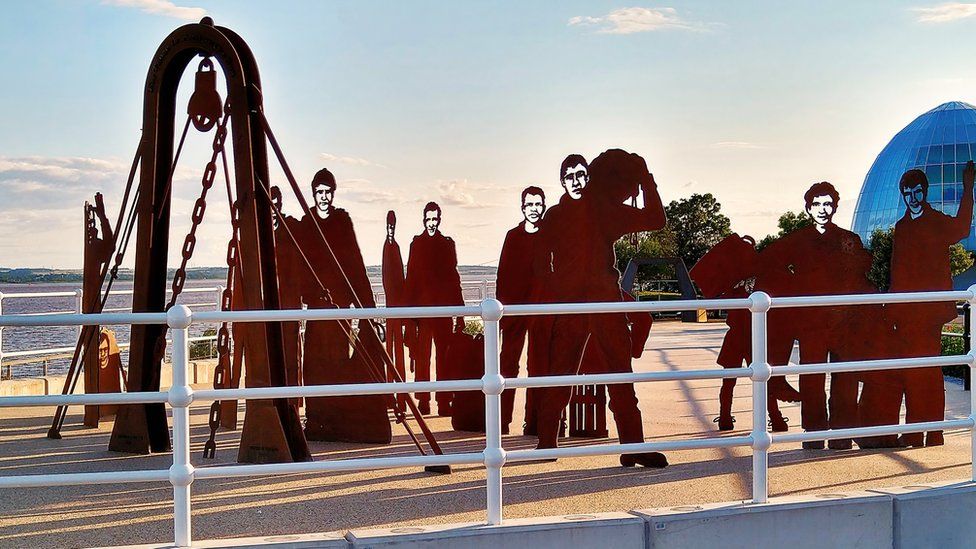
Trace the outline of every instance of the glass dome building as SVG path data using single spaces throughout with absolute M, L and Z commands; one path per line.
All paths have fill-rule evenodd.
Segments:
M 966 163 L 976 152 L 976 107 L 965 102 L 948 102 L 923 114 L 895 135 L 879 154 L 866 176 L 859 195 L 853 218 L 853 229 L 867 246 L 875 228 L 887 229 L 903 216 L 905 209 L 898 183 L 904 172 L 917 167 L 925 172 L 929 183 L 928 200 L 932 207 L 950 215 L 956 215 L 962 190 L 962 173 Z M 971 227 L 969 236 L 961 243 L 970 251 L 976 250 L 976 238 Z

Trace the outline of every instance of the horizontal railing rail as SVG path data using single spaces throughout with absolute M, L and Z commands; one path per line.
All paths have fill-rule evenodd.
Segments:
M 767 382 L 773 374 L 809 374 L 942 366 L 963 363 L 976 368 L 973 352 L 963 356 L 906 358 L 793 365 L 770 367 L 766 354 L 767 312 L 774 308 L 835 306 L 966 300 L 976 302 L 976 286 L 967 291 L 771 298 L 760 291 L 747 298 L 653 302 L 561 303 L 505 306 L 493 299 L 485 299 L 477 306 L 286 310 L 276 311 L 194 311 L 181 304 L 164 313 L 61 314 L 48 316 L 0 315 L 0 326 L 72 326 L 114 324 L 167 324 L 172 334 L 173 384 L 167 391 L 100 394 L 0 397 L 0 407 L 143 403 L 167 403 L 172 409 L 173 461 L 167 470 L 147 470 L 0 476 L 0 488 L 147 482 L 170 482 L 174 491 L 174 540 L 179 547 L 191 545 L 190 487 L 195 480 L 335 471 L 365 470 L 438 465 L 482 464 L 486 470 L 486 508 L 488 524 L 502 522 L 502 467 L 509 462 L 655 451 L 673 451 L 714 448 L 752 447 L 752 500 L 760 504 L 768 499 L 768 450 L 772 445 L 817 440 L 899 434 L 930 430 L 967 429 L 976 448 L 973 404 L 968 418 L 918 423 L 862 427 L 798 433 L 768 433 L 767 428 Z M 188 384 L 188 328 L 194 323 L 229 322 L 266 322 L 441 317 L 446 316 L 478 316 L 484 321 L 485 369 L 483 378 L 464 380 L 195 390 Z M 258 399 L 385 394 L 442 391 L 482 391 L 485 395 L 486 430 L 484 451 L 439 455 L 363 458 L 291 463 L 194 467 L 190 462 L 189 406 L 195 402 L 228 399 Z M 702 309 L 748 309 L 751 313 L 753 362 L 746 368 L 505 378 L 499 372 L 499 321 L 503 316 L 606 314 Z M 748 435 L 683 438 L 651 442 L 536 449 L 505 450 L 501 443 L 500 394 L 506 389 L 579 385 L 737 378 L 752 379 L 753 427 Z

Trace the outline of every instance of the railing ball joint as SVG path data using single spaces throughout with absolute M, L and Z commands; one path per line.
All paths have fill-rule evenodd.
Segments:
M 192 323 L 192 311 L 186 305 L 178 304 L 170 308 L 167 312 L 167 324 L 172 329 L 185 329 Z
M 483 453 L 484 459 L 484 463 L 487 468 L 492 468 L 497 469 L 502 467 L 506 463 L 507 457 L 507 452 L 502 448 L 487 447 Z
M 169 405 L 174 408 L 186 408 L 194 401 L 194 390 L 188 386 L 174 386 L 169 389 L 167 400 Z
M 770 365 L 764 361 L 762 362 L 754 362 L 749 365 L 752 371 L 750 378 L 754 382 L 767 382 L 770 380 L 772 373 L 772 369 Z
M 767 451 L 772 445 L 773 441 L 771 433 L 765 430 L 751 433 L 750 438 L 752 442 L 751 445 L 754 451 Z
M 483 299 L 480 305 L 481 309 L 481 316 L 484 321 L 499 321 L 503 315 L 504 309 L 503 303 L 493 298 Z
M 169 482 L 175 487 L 186 487 L 193 483 L 195 479 L 195 467 L 190 464 L 172 464 L 169 469 Z
M 749 309 L 752 312 L 767 312 L 771 307 L 771 297 L 766 293 L 761 291 L 757 291 L 752 293 L 749 297 L 750 304 Z
M 504 377 L 499 374 L 490 375 L 486 374 L 482 377 L 483 392 L 487 395 L 499 395 L 506 389 L 506 381 Z

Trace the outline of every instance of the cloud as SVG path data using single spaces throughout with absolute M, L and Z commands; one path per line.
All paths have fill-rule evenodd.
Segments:
M 596 17 L 588 16 L 574 16 L 568 22 L 569 26 L 595 27 L 598 34 L 629 34 L 671 29 L 686 30 L 704 30 L 706 26 L 700 22 L 688 21 L 679 16 L 676 10 L 668 7 L 662 8 L 629 7 L 615 9 L 603 16 Z
M 944 23 L 976 16 L 976 3 L 946 3 L 933 7 L 915 8 L 911 9 L 917 14 L 917 21 L 925 23 Z
M 333 162 L 350 165 L 365 167 L 375 167 L 386 168 L 387 166 L 357 157 L 336 155 L 328 153 L 320 153 L 319 157 L 328 162 Z
M 475 194 L 488 191 L 497 192 L 498 188 L 487 185 L 476 184 L 470 182 L 466 179 L 456 179 L 454 180 L 438 182 L 437 187 L 439 199 L 442 206 L 457 206 L 457 207 L 474 209 L 494 207 L 498 205 L 489 201 L 476 198 Z
M 178 6 L 167 0 L 103 0 L 102 4 L 107 5 L 120 7 L 135 8 L 144 13 L 174 18 L 189 21 L 195 21 L 199 20 L 205 16 L 207 12 L 204 8 Z
M 722 141 L 711 144 L 711 146 L 715 148 L 734 149 L 760 149 L 765 148 L 765 146 L 755 143 L 743 141 Z

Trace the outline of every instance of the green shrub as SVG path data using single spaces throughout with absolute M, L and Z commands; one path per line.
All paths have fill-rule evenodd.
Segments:
M 947 356 L 965 355 L 965 343 L 963 337 L 949 336 L 943 335 L 941 339 L 941 355 Z M 963 378 L 968 367 L 967 365 L 961 364 L 960 365 L 944 366 L 943 371 L 944 375 L 959 378 Z M 959 333 L 963 333 L 963 327 L 959 325 L 947 325 L 943 327 L 943 332 Z
M 207 359 L 216 357 L 216 345 L 215 341 L 205 340 L 192 342 L 189 346 L 189 360 L 196 360 Z M 206 336 L 215 336 L 218 331 L 214 328 L 208 328 L 203 335 Z

